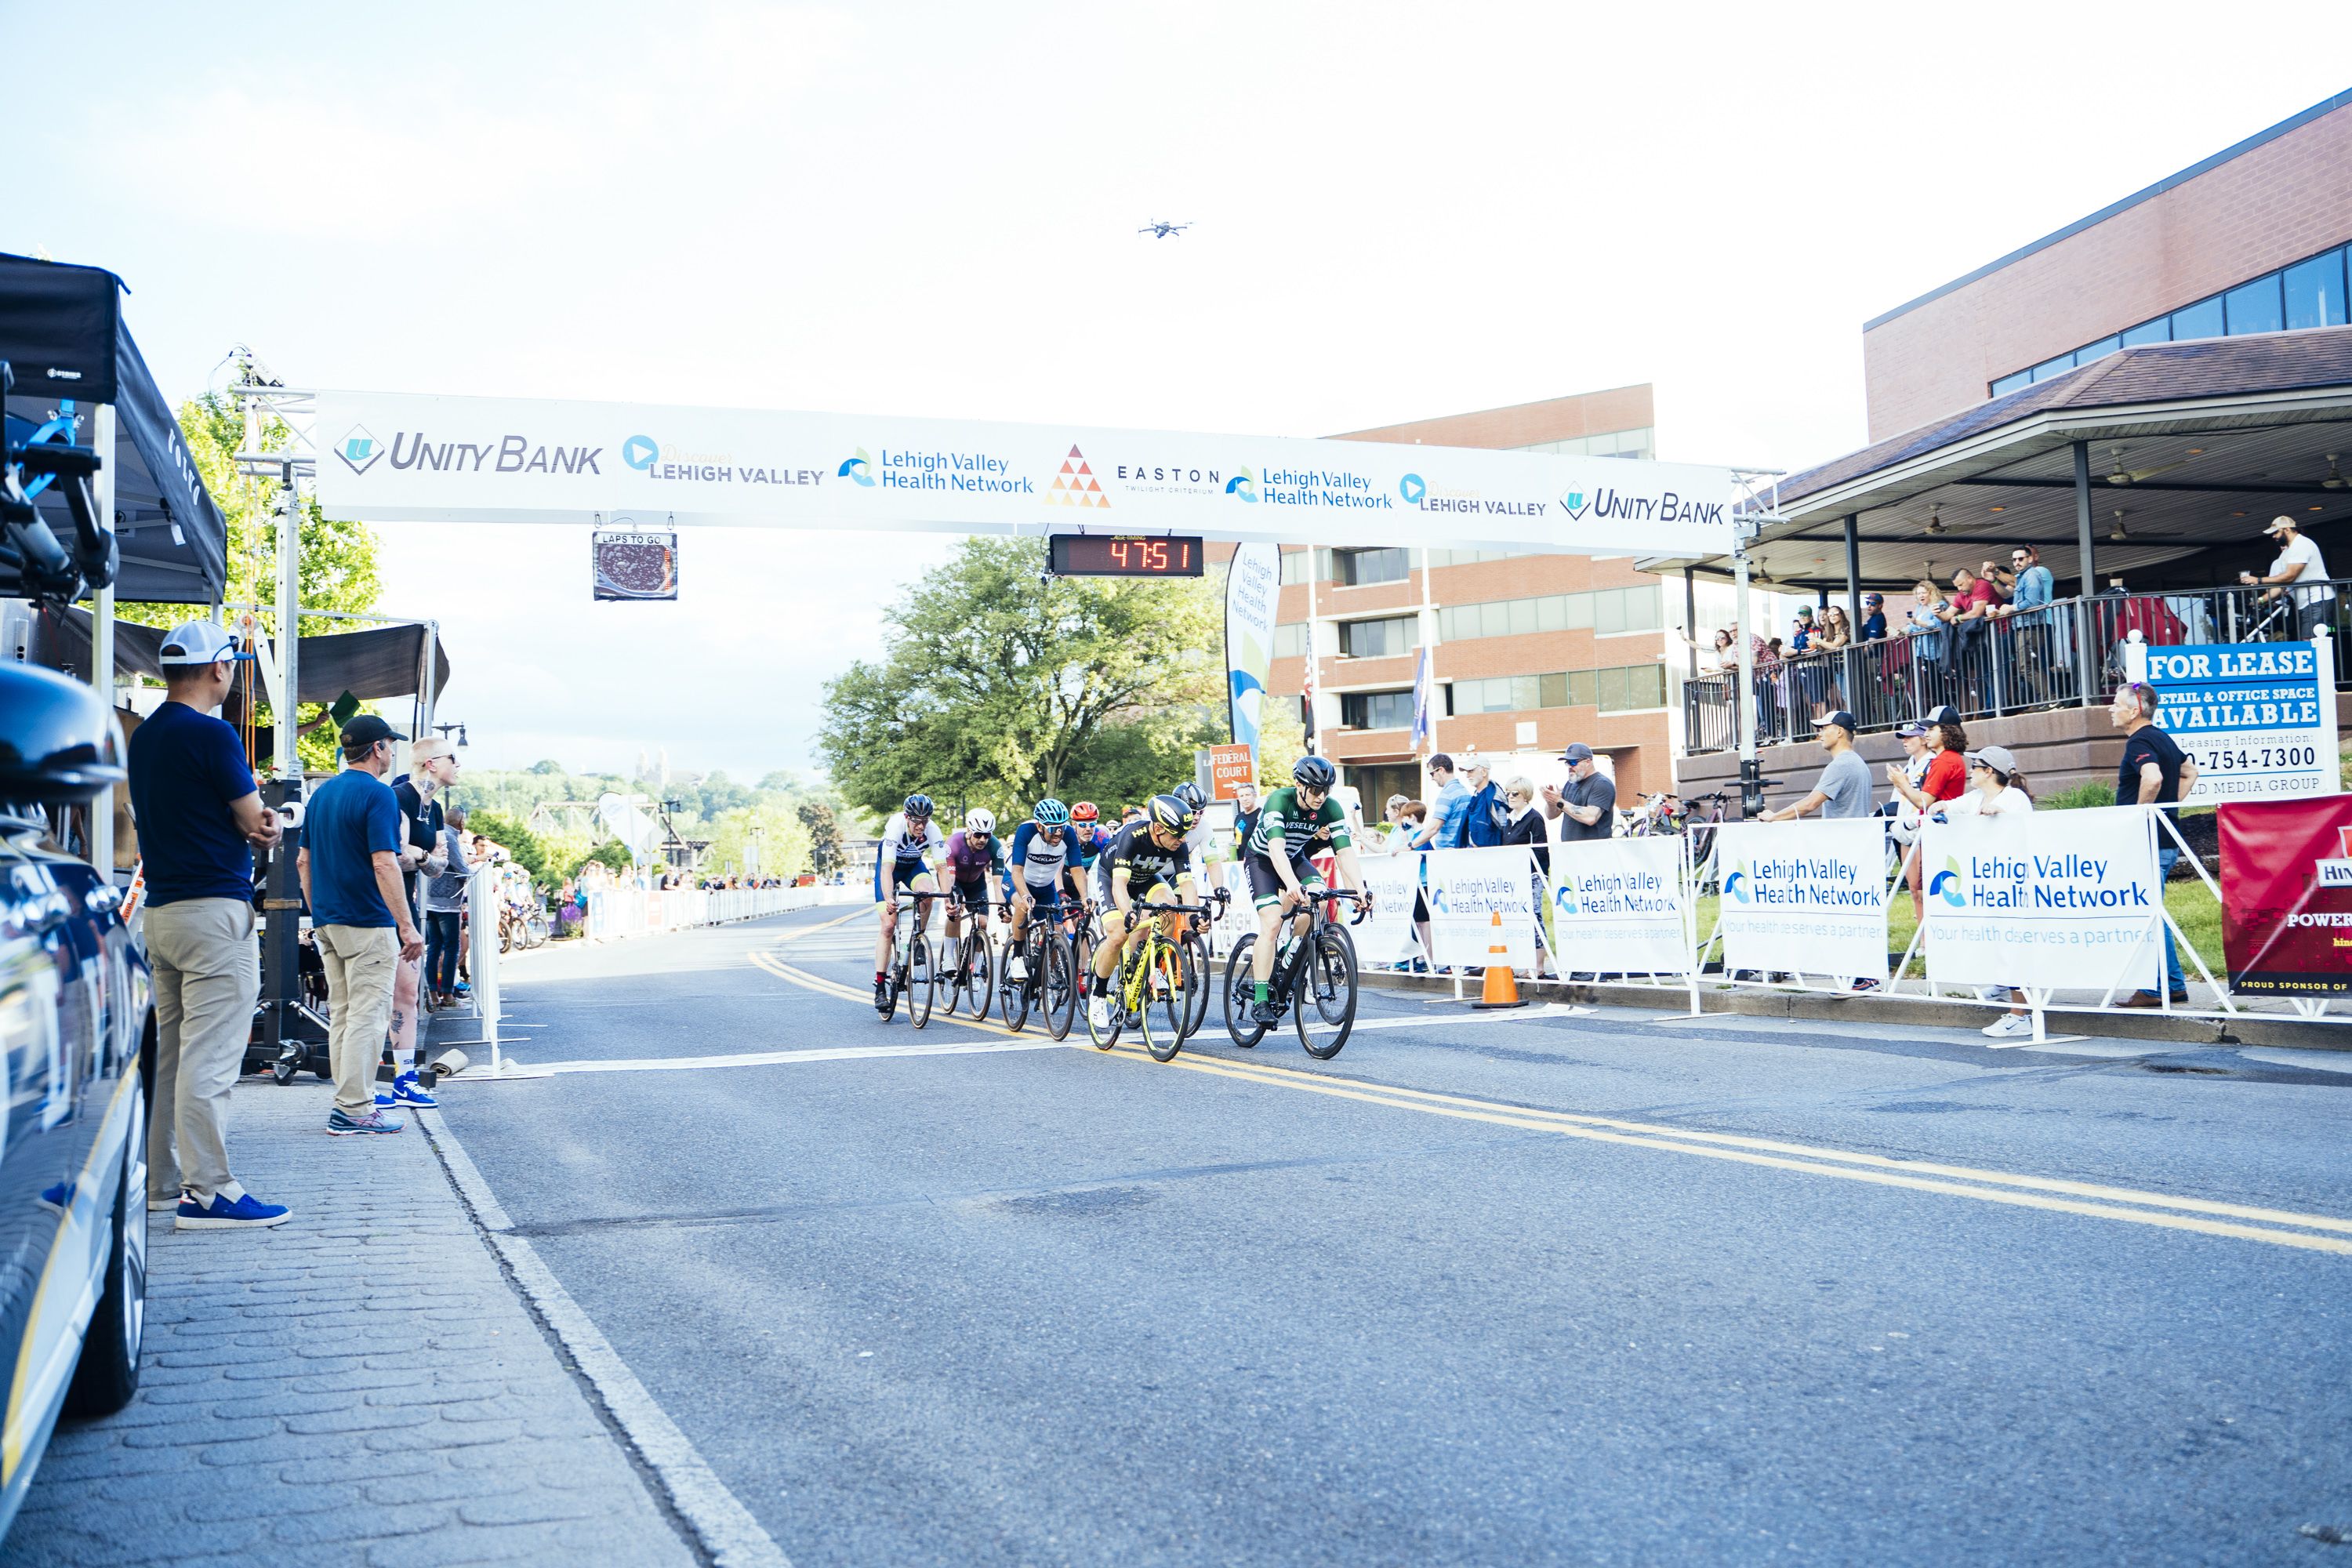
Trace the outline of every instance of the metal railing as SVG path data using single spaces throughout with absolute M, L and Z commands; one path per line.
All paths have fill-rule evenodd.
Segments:
M 2327 625 L 2337 650 L 2336 680 L 2343 684 L 2343 610 L 2352 599 L 2352 580 L 2328 580 L 2336 596 L 2321 599 L 2312 586 L 2272 597 L 2260 589 L 2227 588 L 2173 593 L 2115 593 L 2068 600 L 1994 618 L 1951 623 L 1835 650 L 1810 651 L 1757 664 L 1748 700 L 1742 701 L 1736 673 L 1690 679 L 1684 683 L 1685 751 L 1691 754 L 1736 749 L 1742 722 L 1753 723 L 1759 746 L 1809 740 L 1818 716 L 1841 709 L 1853 712 L 1861 731 L 1886 731 L 1948 703 L 1968 721 L 2105 701 L 2123 680 L 2123 646 L 2134 633 L 2150 646 L 2302 640 L 2315 624 Z M 2091 668 L 2082 668 L 2086 642 Z

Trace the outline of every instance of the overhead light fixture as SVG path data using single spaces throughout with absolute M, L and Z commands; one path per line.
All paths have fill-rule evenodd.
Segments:
M 2238 510 L 2231 513 L 2232 517 L 2242 518 L 2248 515 L 2247 511 Z
M 2007 509 L 2005 505 L 1995 505 L 1990 508 L 1990 512 L 1998 513 L 2005 511 Z
M 2187 449 L 2187 455 L 2193 456 L 2202 455 L 2206 448 L 2200 447 L 2192 447 Z
M 2129 542 L 2125 522 L 2126 512 L 2121 509 L 2116 509 L 2112 514 L 2115 520 L 2114 525 L 2108 537 L 2109 542 Z

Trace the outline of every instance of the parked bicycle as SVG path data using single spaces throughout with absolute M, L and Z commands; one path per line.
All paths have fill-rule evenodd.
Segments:
M 1343 1047 L 1352 1029 L 1359 999 L 1358 959 L 1348 926 L 1322 918 L 1322 905 L 1343 899 L 1356 903 L 1356 913 L 1348 924 L 1359 923 L 1366 915 L 1360 893 L 1350 889 L 1307 889 L 1297 916 L 1284 921 L 1269 989 L 1273 1014 L 1290 1013 L 1302 1047 L 1314 1058 L 1328 1060 Z M 1224 1012 L 1229 1036 L 1236 1046 L 1255 1048 L 1273 1024 L 1254 1017 L 1251 957 L 1258 935 L 1254 931 L 1238 940 L 1224 966 Z
M 1099 1050 L 1110 1050 L 1130 1023 L 1140 1028 L 1146 1048 L 1156 1061 L 1170 1061 L 1181 1049 L 1194 1016 L 1188 992 L 1184 939 L 1168 935 L 1166 917 L 1143 920 L 1143 934 L 1125 953 L 1112 978 L 1104 1023 L 1097 1025 L 1092 1007 L 1087 1010 L 1090 1042 Z M 1204 904 L 1151 903 L 1134 905 L 1138 916 L 1212 918 L 1227 895 L 1221 890 Z M 1205 977 L 1205 966 L 1195 972 L 1195 979 Z

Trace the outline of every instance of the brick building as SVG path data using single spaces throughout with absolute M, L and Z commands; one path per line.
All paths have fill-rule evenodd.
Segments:
M 1270 694 L 1299 698 L 1310 635 L 1318 655 L 1317 722 L 1323 747 L 1374 811 L 1389 793 L 1426 794 L 1411 749 L 1413 689 L 1424 603 L 1434 610 L 1437 747 L 1451 752 L 1552 753 L 1577 740 L 1609 756 L 1623 794 L 1670 788 L 1674 735 L 1673 684 L 1684 667 L 1676 635 L 1685 610 L 1681 588 L 1634 568 L 1632 558 L 1451 550 L 1434 535 L 1426 549 L 1285 548 Z M 1650 458 L 1655 455 L 1652 387 L 1643 384 L 1350 433 L 1342 438 Z
M 1864 340 L 1869 435 L 1873 443 L 2099 359 L 2121 347 L 2343 324 L 2347 321 L 2342 248 L 2352 239 L 2352 92 L 2347 90 L 1865 323 Z

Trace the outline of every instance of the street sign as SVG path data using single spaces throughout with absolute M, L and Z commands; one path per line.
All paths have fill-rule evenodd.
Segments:
M 1211 762 L 1212 798 L 1218 800 L 1237 800 L 1239 785 L 1255 781 L 1255 764 L 1254 748 L 1246 744 L 1219 744 L 1208 748 Z

